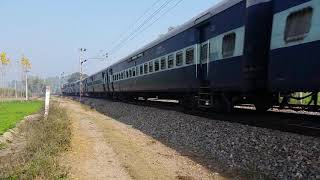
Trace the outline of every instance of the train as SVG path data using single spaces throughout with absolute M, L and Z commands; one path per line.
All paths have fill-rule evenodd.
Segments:
M 308 105 L 318 107 L 318 93 L 320 89 L 320 0 L 224 0 L 180 26 L 102 70 L 80 81 L 63 85 L 62 90 L 63 95 L 70 96 L 77 96 L 81 94 L 88 97 L 99 97 L 123 100 L 128 99 L 144 99 L 153 98 L 178 100 L 186 109 L 199 108 L 205 108 L 223 112 L 231 112 L 236 105 L 251 104 L 255 106 L 258 111 L 265 111 L 276 105 L 284 107 L 293 99 L 299 100 L 305 98 L 311 99 Z M 295 92 L 309 92 L 305 97 L 295 96 Z

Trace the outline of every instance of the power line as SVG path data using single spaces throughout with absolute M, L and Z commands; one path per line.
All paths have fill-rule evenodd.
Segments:
M 146 15 L 147 15 L 148 12 L 157 4 L 161 1 L 163 0 L 156 0 L 153 4 L 146 9 L 142 15 L 138 18 L 131 24 L 126 28 L 127 30 L 122 33 L 121 34 L 118 39 L 118 40 L 113 41 L 112 44 L 114 44 L 122 39 L 123 39 L 124 35 L 128 33 L 129 32 L 131 31 L 128 31 L 136 25 L 134 24 L 136 24 Z
M 160 12 L 161 12 L 161 10 L 167 6 L 172 0 L 168 0 L 166 1 L 155 11 L 136 28 L 124 39 L 116 46 L 111 50 L 111 54 L 112 53 L 117 50 L 119 50 L 119 47 L 123 46 L 123 44 L 127 41 L 141 29 L 146 24 L 151 20 Z
M 144 32 L 154 24 L 158 21 L 164 16 L 172 10 L 182 2 L 184 0 L 179 0 L 178 2 L 166 11 L 163 13 L 156 19 L 150 24 L 146 27 L 140 31 L 139 31 L 137 35 L 138 35 Z M 135 36 L 130 39 L 130 40 L 134 39 L 136 36 Z
M 156 19 L 150 24 L 143 29 L 141 30 L 129 39 L 130 40 L 132 40 L 142 33 L 146 31 L 148 29 L 154 24 L 158 21 L 164 16 L 172 10 L 182 2 L 184 0 L 180 0 L 175 3 L 177 4 L 175 4 L 166 11 L 163 13 Z M 121 45 L 118 49 L 119 49 L 125 46 L 125 45 L 124 43 L 122 47 Z
M 119 50 L 119 47 L 123 46 L 123 44 L 127 41 L 133 36 L 150 21 L 159 13 L 172 1 L 174 0 L 167 0 L 154 12 L 144 21 L 136 28 L 135 29 L 133 32 L 131 32 L 129 36 L 128 36 L 124 39 L 118 44 L 113 48 L 111 49 L 110 54 L 114 53 L 114 51 Z

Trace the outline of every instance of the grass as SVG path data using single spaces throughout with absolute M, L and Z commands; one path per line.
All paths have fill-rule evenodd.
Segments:
M 0 179 L 66 179 L 68 172 L 66 168 L 59 165 L 59 159 L 58 157 L 60 153 L 68 149 L 70 144 L 71 139 L 71 135 L 70 122 L 67 115 L 66 110 L 62 108 L 57 105 L 51 105 L 49 114 L 47 119 L 43 118 L 43 117 L 39 120 L 26 123 L 22 128 L 25 133 L 26 131 L 26 145 L 20 154 L 18 159 L 19 163 L 16 167 L 11 167 L 5 170 L 0 169 Z M 6 162 L 9 164 L 15 164 L 10 162 Z M 1 172 L 7 172 L 2 174 Z
M 308 104 L 312 98 L 313 97 L 310 97 L 303 99 L 302 102 L 303 105 L 308 105 Z M 300 104 L 301 101 L 300 100 L 290 99 L 289 104 Z M 320 93 L 318 93 L 318 105 L 320 105 Z M 295 97 L 299 97 L 300 93 L 294 93 L 293 96 Z M 309 95 L 310 93 L 310 92 L 308 93 L 302 93 L 302 95 L 303 97 Z M 281 102 L 283 98 L 280 98 L 280 102 Z M 314 105 L 314 103 L 313 101 L 311 105 Z
M 6 149 L 7 145 L 4 143 L 0 143 L 0 150 Z
M 41 101 L 27 101 L 29 102 L 21 101 L 12 101 L 8 102 L 0 102 L 0 135 L 4 133 L 8 130 L 15 127 L 16 123 L 20 121 L 26 116 L 37 112 L 42 108 L 43 102 Z

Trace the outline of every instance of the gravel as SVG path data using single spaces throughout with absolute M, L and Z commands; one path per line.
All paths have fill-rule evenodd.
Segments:
M 261 128 L 203 118 L 189 115 L 178 112 L 134 105 L 97 99 L 84 99 L 84 103 L 93 107 L 98 111 L 132 127 L 160 141 L 170 147 L 200 163 L 209 168 L 234 179 L 320 179 L 320 138 L 310 137 Z

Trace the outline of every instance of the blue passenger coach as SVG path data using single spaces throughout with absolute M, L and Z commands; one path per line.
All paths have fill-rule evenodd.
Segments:
M 270 88 L 272 91 L 291 92 L 311 92 L 315 91 L 318 92 L 320 88 L 320 60 L 319 56 L 320 52 L 320 0 L 276 0 L 274 3 L 274 17 L 271 41 L 270 54 L 269 74 Z
M 312 97 L 315 107 L 317 107 L 317 95 L 320 89 L 320 62 L 319 58 L 320 46 L 320 0 L 224 0 L 201 14 L 119 61 L 103 70 L 85 79 L 84 84 L 84 94 L 90 96 L 109 97 L 119 99 L 136 99 L 140 97 L 146 99 L 151 97 L 177 99 L 187 108 L 201 107 L 210 108 L 220 111 L 229 111 L 237 104 L 249 103 L 255 105 L 258 110 L 266 110 L 273 105 L 289 105 L 290 98 L 299 99 L 291 95 L 295 92 L 311 92 L 308 97 Z M 65 94 L 73 95 L 80 93 L 73 87 L 79 87 L 78 82 L 63 87 Z
M 143 48 L 137 51 L 110 67 L 112 74 L 110 80 L 112 94 L 125 96 L 129 95 L 156 96 L 171 98 L 173 97 L 187 102 L 197 94 L 200 104 L 211 106 L 216 102 L 219 104 L 232 105 L 236 100 L 240 100 L 244 94 L 251 95 L 262 94 L 266 85 L 267 71 L 266 66 L 268 49 L 270 42 L 270 37 L 272 21 L 272 6 L 270 1 L 262 0 L 231 0 L 222 2 L 165 35 L 161 38 L 149 44 Z M 257 26 L 262 28 L 257 30 Z

